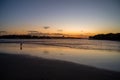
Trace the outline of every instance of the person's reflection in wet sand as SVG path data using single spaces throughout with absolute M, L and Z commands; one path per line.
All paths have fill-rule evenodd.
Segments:
M 20 50 L 22 50 L 22 47 L 23 43 L 21 41 L 20 43 Z
M 45 50 L 42 52 L 45 54 L 49 54 L 49 51 Z

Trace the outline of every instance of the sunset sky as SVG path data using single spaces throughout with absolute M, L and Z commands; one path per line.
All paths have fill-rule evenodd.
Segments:
M 31 30 L 47 33 L 55 33 L 60 32 L 66 34 L 75 34 L 79 35 L 80 34 L 89 35 L 101 33 L 116 33 L 120 32 L 120 0 L 0 0 L 0 31 L 7 31 L 10 33 L 21 33 L 21 34 Z M 45 26 L 49 26 L 49 29 L 45 30 L 44 27 Z

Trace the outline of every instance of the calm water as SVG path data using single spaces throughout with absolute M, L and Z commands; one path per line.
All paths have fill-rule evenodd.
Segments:
M 25 54 L 40 57 L 46 58 L 53 59 L 63 60 L 77 63 L 87 65 L 96 67 L 106 69 L 118 71 L 120 71 L 120 42 L 115 41 L 99 40 L 92 40 L 74 39 L 34 39 L 30 40 L 24 39 L 24 40 L 0 40 L 0 42 L 4 42 L 5 43 L 0 43 L 0 52 L 2 52 L 12 54 Z M 22 41 L 23 43 L 23 44 L 20 48 L 20 42 Z

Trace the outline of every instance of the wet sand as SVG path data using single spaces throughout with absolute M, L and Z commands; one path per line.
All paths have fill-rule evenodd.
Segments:
M 35 57 L 24 55 L 20 55 L 10 54 L 0 53 L 0 72 L 2 73 L 0 79 L 1 80 L 120 80 L 120 72 L 117 72 L 105 70 L 92 67 L 84 65 L 77 64 L 69 62 L 64 61 L 54 60 L 47 59 Z

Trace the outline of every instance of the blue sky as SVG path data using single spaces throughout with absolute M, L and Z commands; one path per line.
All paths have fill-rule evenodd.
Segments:
M 12 32 L 13 31 L 18 29 L 19 31 L 22 30 L 31 30 L 29 29 L 36 30 L 42 30 L 42 27 L 45 26 L 50 26 L 51 30 L 51 32 L 53 32 L 58 29 L 62 29 L 64 32 L 69 33 L 81 33 L 81 31 L 87 33 L 101 33 L 116 32 L 120 32 L 120 1 L 118 0 L 0 0 L 0 8 L 1 12 L 0 17 L 0 29 L 3 30 L 11 31 L 12 28 Z M 23 26 L 25 25 L 30 25 L 28 26 Z

